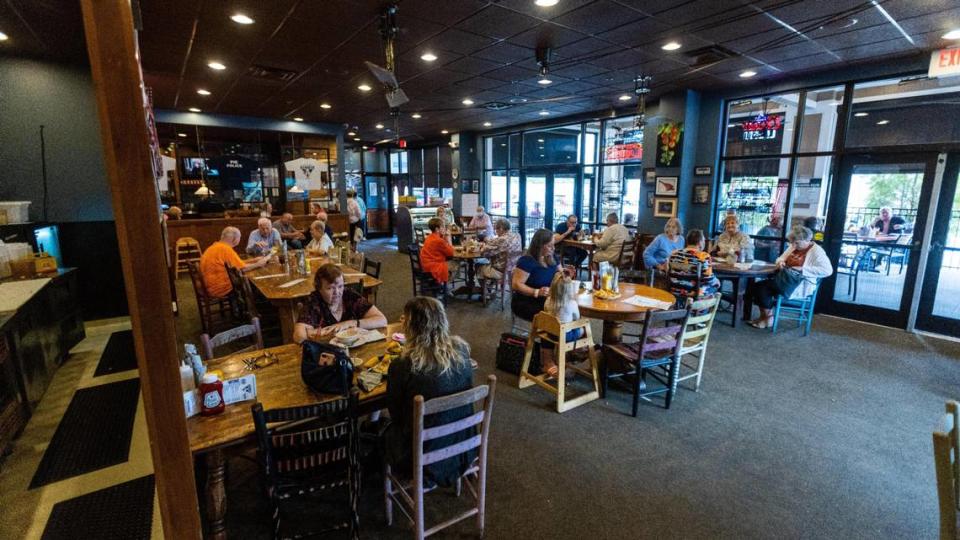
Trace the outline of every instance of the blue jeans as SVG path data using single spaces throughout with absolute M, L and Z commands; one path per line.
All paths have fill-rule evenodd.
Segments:
M 571 342 L 581 338 L 585 335 L 585 328 L 578 328 L 573 330 L 568 331 L 565 336 L 567 342 Z M 541 345 L 544 349 L 554 349 L 554 344 L 548 341 L 543 341 Z

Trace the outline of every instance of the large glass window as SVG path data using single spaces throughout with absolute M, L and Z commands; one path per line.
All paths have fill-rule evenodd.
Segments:
M 524 167 L 558 164 L 569 165 L 580 163 L 580 139 L 581 129 L 580 124 L 526 132 L 522 135 L 523 145 L 523 161 Z
M 642 160 L 643 154 L 643 130 L 636 125 L 636 117 L 625 117 L 606 121 L 604 131 L 604 146 L 603 159 L 604 163 L 638 162 Z
M 738 217 L 743 231 L 754 236 L 763 228 L 770 224 L 772 216 L 778 216 L 782 222 L 788 192 L 790 163 L 790 159 L 772 158 L 763 159 L 727 161 L 724 165 L 723 173 L 721 177 L 715 221 L 719 231 L 726 216 L 732 214 Z M 768 230 L 764 232 L 765 237 L 772 233 Z
M 507 217 L 507 191 L 508 189 L 506 171 L 488 171 L 486 174 L 486 183 L 489 192 L 487 208 L 488 213 L 495 216 Z
M 795 92 L 785 94 L 740 100 L 729 104 L 726 128 L 725 149 L 724 155 L 728 157 L 787 154 L 791 152 L 793 137 L 800 94 Z
M 832 152 L 839 115 L 844 99 L 844 86 L 838 86 L 824 89 L 814 90 L 806 92 L 804 111 L 798 150 L 802 152 Z
M 846 147 L 886 146 L 954 142 L 960 138 L 960 80 L 953 78 L 918 79 L 914 78 L 877 81 L 856 84 L 854 88 L 850 121 L 847 131 Z

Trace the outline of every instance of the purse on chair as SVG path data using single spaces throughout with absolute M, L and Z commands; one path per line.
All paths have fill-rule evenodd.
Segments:
M 353 366 L 344 350 L 329 344 L 309 341 L 304 341 L 302 345 L 301 376 L 305 384 L 313 391 L 322 394 L 332 394 L 348 396 L 352 382 Z
M 779 290 L 784 298 L 789 298 L 796 289 L 805 280 L 801 272 L 792 268 L 783 268 L 776 273 L 773 278 L 778 290 Z

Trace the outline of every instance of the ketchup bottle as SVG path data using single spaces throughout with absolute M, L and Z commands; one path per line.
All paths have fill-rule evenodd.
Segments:
M 223 399 L 223 384 L 218 378 L 216 374 L 207 373 L 203 377 L 200 388 L 201 402 L 201 416 L 211 416 L 219 414 L 223 412 L 225 407 Z

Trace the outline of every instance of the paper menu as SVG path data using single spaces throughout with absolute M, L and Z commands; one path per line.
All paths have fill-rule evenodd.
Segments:
M 305 281 L 304 277 L 299 279 L 295 279 L 278 286 L 278 288 L 288 288 L 296 285 Z
M 647 307 L 665 310 L 673 306 L 673 302 L 662 301 L 638 295 L 635 295 L 624 300 L 623 302 L 641 307 Z
M 223 391 L 224 401 L 227 405 L 243 401 L 255 399 L 257 394 L 256 379 L 255 375 L 251 374 L 238 378 L 225 380 L 223 383 Z

